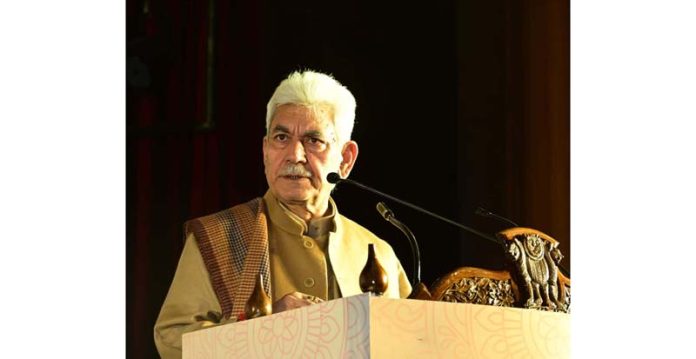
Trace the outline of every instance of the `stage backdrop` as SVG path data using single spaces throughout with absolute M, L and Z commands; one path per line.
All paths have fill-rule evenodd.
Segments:
M 215 212 L 263 194 L 267 188 L 262 168 L 261 142 L 264 131 L 265 105 L 280 80 L 293 70 L 308 68 L 331 73 L 354 93 L 358 104 L 355 137 L 361 151 L 352 178 L 489 234 L 507 227 L 503 223 L 475 216 L 474 211 L 479 205 L 528 227 L 539 229 L 560 241 L 566 267 L 570 267 L 569 188 L 569 2 L 545 0 L 441 1 L 425 3 L 357 1 L 343 2 L 195 1 L 156 1 L 127 0 L 127 352 L 129 358 L 155 358 L 152 328 L 176 267 L 183 244 L 182 225 L 185 220 Z M 428 283 L 461 265 L 502 268 L 503 255 L 495 245 L 401 206 L 387 201 L 398 217 L 410 226 L 421 243 L 424 281 Z M 408 272 L 412 267 L 408 243 L 401 233 L 380 218 L 374 207 L 379 198 L 344 186 L 334 193 L 340 212 L 356 220 L 392 244 Z

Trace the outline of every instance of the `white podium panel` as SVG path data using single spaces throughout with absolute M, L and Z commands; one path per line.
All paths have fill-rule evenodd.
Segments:
M 570 357 L 570 316 L 566 314 L 523 309 L 468 304 L 385 298 L 357 295 L 263 317 L 200 330 L 183 335 L 183 359 L 214 358 L 461 358 L 565 358 Z

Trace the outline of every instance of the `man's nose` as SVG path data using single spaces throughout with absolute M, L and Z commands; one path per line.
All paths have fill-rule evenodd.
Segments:
M 293 140 L 290 144 L 288 149 L 287 160 L 293 163 L 306 162 L 306 153 L 303 142 L 300 140 Z

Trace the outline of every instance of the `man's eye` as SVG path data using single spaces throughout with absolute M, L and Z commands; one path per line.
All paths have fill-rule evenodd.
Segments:
M 318 138 L 311 137 L 306 140 L 311 144 L 316 145 L 323 144 L 324 142 L 324 141 Z
M 275 140 L 282 141 L 283 141 L 287 140 L 288 136 L 285 134 L 278 134 L 274 136 Z

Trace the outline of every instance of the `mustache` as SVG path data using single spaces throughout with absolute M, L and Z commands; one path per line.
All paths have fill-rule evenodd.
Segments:
M 305 168 L 305 167 L 299 164 L 289 164 L 282 168 L 279 174 L 281 176 L 293 176 L 312 177 L 313 173 Z

